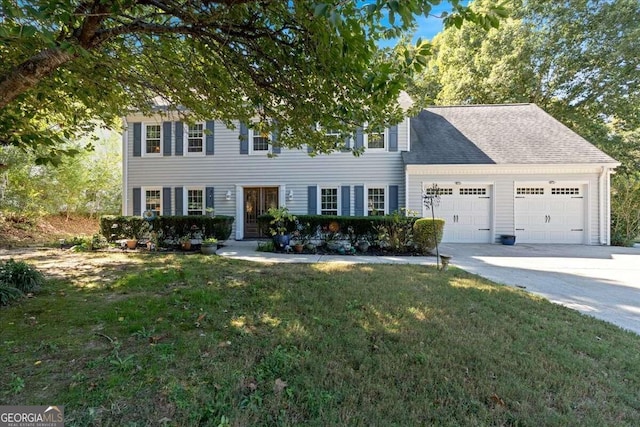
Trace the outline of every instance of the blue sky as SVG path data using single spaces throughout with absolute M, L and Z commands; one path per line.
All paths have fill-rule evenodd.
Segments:
M 414 37 L 414 42 L 419 38 L 430 40 L 443 29 L 443 20 L 434 16 L 429 16 L 428 18 L 421 16 L 416 19 L 418 28 L 417 27 Z M 444 12 L 451 12 L 451 4 L 444 0 L 442 3 L 432 8 L 431 15 L 439 16 Z M 389 47 L 395 45 L 395 41 L 389 41 L 378 45 L 382 47 Z M 459 3 L 466 6 L 471 1 L 467 0 L 464 0 Z

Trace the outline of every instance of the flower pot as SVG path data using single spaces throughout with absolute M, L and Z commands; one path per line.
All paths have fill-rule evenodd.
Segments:
M 282 235 L 277 235 L 273 237 L 275 248 L 278 251 L 283 251 L 290 243 L 290 235 L 280 234 Z
M 137 239 L 129 239 L 126 241 L 126 245 L 128 249 L 136 249 L 137 245 Z
M 189 241 L 187 242 L 183 242 L 181 243 L 181 247 L 182 249 L 187 251 L 191 249 L 191 242 Z
M 501 234 L 500 239 L 501 244 L 506 245 L 513 245 L 515 244 L 516 236 L 514 235 L 502 235 Z
M 202 254 L 209 255 L 213 255 L 217 254 L 218 245 L 216 244 L 212 245 L 206 244 L 202 244 L 200 249 Z
M 302 253 L 304 248 L 305 247 L 301 244 L 297 244 L 293 246 L 295 252 L 298 253 Z
M 358 247 L 360 251 L 364 253 L 367 252 L 370 246 L 371 245 L 367 242 L 363 241 L 358 243 Z

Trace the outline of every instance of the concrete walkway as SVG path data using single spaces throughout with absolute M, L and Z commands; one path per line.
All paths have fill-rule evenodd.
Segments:
M 563 245 L 534 245 L 520 244 L 513 246 L 482 244 L 442 244 L 441 253 L 453 256 L 451 264 L 499 283 L 519 287 L 557 303 L 604 320 L 640 334 L 640 248 L 628 248 L 597 246 Z M 305 255 L 256 252 L 257 242 L 229 240 L 225 248 L 218 251 L 221 256 L 251 261 L 281 263 L 306 263 L 327 262 L 350 263 L 435 265 L 436 257 L 390 257 L 358 256 Z

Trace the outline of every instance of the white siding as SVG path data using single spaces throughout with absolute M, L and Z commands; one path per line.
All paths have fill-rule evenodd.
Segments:
M 516 165 L 506 166 L 460 166 L 454 165 L 430 167 L 426 165 L 409 166 L 408 181 L 408 208 L 422 212 L 422 184 L 430 184 L 434 182 L 460 182 L 464 184 L 477 183 L 493 184 L 495 189 L 494 196 L 494 238 L 497 243 L 500 234 L 514 234 L 515 230 L 514 206 L 515 188 L 517 182 L 549 181 L 564 182 L 581 182 L 587 185 L 587 213 L 586 218 L 588 230 L 587 243 L 594 245 L 600 244 L 601 239 L 600 232 L 599 203 L 600 198 L 598 182 L 600 167 L 587 165 L 582 167 L 569 165 L 551 166 L 520 166 Z M 605 231 L 610 227 L 606 224 Z
M 404 170 L 400 153 L 408 147 L 408 119 L 398 125 L 398 152 L 366 152 L 358 158 L 349 153 L 338 152 L 310 157 L 305 146 L 300 149 L 285 149 L 273 159 L 263 155 L 240 155 L 239 125 L 236 121 L 236 129 L 230 129 L 216 121 L 214 133 L 215 154 L 207 156 L 175 156 L 175 125 L 172 125 L 172 156 L 133 157 L 133 123 L 160 121 L 157 117 L 153 119 L 137 116 L 127 117 L 126 156 L 124 176 L 127 177 L 125 198 L 126 214 L 133 215 L 133 187 L 172 187 L 172 212 L 175 212 L 174 187 L 215 187 L 214 202 L 216 214 L 237 216 L 236 186 L 285 186 L 285 191 L 281 191 L 280 204 L 288 206 L 293 213 L 307 213 L 307 187 L 311 185 L 351 185 L 351 213 L 354 208 L 353 186 L 382 183 L 398 186 L 399 208 L 404 207 L 405 193 Z M 225 193 L 231 191 L 231 200 L 226 200 Z M 291 189 L 294 195 L 292 201 L 287 197 Z

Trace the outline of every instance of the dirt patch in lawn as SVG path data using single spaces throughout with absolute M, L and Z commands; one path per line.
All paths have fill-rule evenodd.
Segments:
M 96 218 L 91 218 L 81 215 L 55 215 L 34 219 L 12 215 L 4 215 L 0 214 L 0 248 L 7 248 L 31 246 L 35 246 L 55 243 L 60 239 L 66 239 L 77 236 L 90 236 L 99 232 L 99 220 Z

